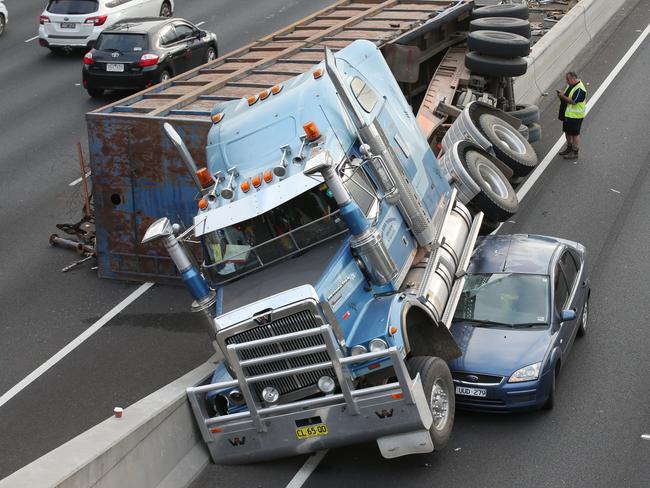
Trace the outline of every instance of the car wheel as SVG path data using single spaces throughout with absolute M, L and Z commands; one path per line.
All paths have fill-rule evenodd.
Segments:
M 162 83 L 168 81 L 171 77 L 171 75 L 169 71 L 167 70 L 163 70 L 160 75 L 159 78 L 159 83 Z
M 206 52 L 206 54 L 204 63 L 209 63 L 213 61 L 217 58 L 217 53 L 215 48 L 213 47 L 209 47 Z
M 527 176 L 535 167 L 538 163 L 538 157 L 534 150 L 528 141 L 514 128 L 501 119 L 491 114 L 483 114 L 479 116 L 478 124 L 482 132 L 492 145 L 496 157 L 513 170 L 514 176 L 519 177 Z
M 522 36 L 528 39 L 531 39 L 531 30 L 530 23 L 523 19 L 503 17 L 490 17 L 486 18 L 476 19 L 470 22 L 470 31 L 488 30 L 492 31 L 509 32 Z
M 6 20 L 3 14 L 0 14 L 0 37 L 4 32 L 6 24 Z
M 98 89 L 88 88 L 87 91 L 91 98 L 99 98 L 103 96 L 105 92 L 106 91 L 102 89 Z
M 549 411 L 553 409 L 555 401 L 556 393 L 556 387 L 557 379 L 559 372 L 559 363 L 555 366 L 555 370 L 552 378 L 552 382 L 548 398 L 542 407 L 545 410 Z
M 521 56 L 527 56 L 530 52 L 530 40 L 517 34 L 506 32 L 482 30 L 469 33 L 467 44 L 469 51 L 475 51 L 485 55 L 507 58 Z
M 173 13 L 172 10 L 170 3 L 168 1 L 164 1 L 161 7 L 160 12 L 160 17 L 171 17 Z
M 419 373 L 425 396 L 433 417 L 433 421 L 429 431 L 436 451 L 444 446 L 450 438 L 455 416 L 455 398 L 453 381 L 448 366 L 440 357 L 417 356 L 407 359 L 407 366 L 413 379 Z
M 524 75 L 527 70 L 527 61 L 523 57 L 503 58 L 495 56 L 489 56 L 473 51 L 466 53 L 465 62 L 465 66 L 474 74 L 486 76 L 503 77 L 515 77 Z
M 469 148 L 464 155 L 464 160 L 467 171 L 480 189 L 479 193 L 471 200 L 472 204 L 480 210 L 490 219 L 501 222 L 510 218 L 518 211 L 518 200 L 517 195 L 505 176 L 489 158 L 479 150 Z
M 523 4 L 502 4 L 498 5 L 485 6 L 475 9 L 472 13 L 472 19 L 500 17 L 517 18 L 524 20 L 528 20 L 529 16 L 529 9 L 527 5 Z
M 580 325 L 577 331 L 577 336 L 582 337 L 587 334 L 588 318 L 588 311 L 589 301 L 587 298 L 584 305 L 581 317 Z

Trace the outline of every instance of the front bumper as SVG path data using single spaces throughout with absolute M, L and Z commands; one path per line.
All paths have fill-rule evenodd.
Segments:
M 334 351 L 335 339 L 328 324 L 312 330 L 273 337 L 272 341 L 287 340 L 319 334 L 327 341 L 331 365 L 336 372 L 342 392 L 274 406 L 263 406 L 253 399 L 249 384 L 269 376 L 244 377 L 240 371 L 236 371 L 241 381 L 236 380 L 188 388 L 187 394 L 203 438 L 207 444 L 213 461 L 218 464 L 230 464 L 254 462 L 307 453 L 338 446 L 373 440 L 377 440 L 384 457 L 396 457 L 408 454 L 433 451 L 429 430 L 433 419 L 419 377 L 412 380 L 398 350 L 394 348 L 379 352 L 349 357 L 340 357 L 338 350 Z M 397 382 L 361 389 L 353 389 L 348 365 L 368 361 L 389 356 L 393 364 Z M 205 398 L 208 392 L 239 387 L 247 401 L 248 411 L 213 417 L 207 414 Z M 327 425 L 327 434 L 306 438 L 298 438 L 297 429 L 303 425 Z M 248 344 L 228 345 L 229 359 L 233 360 L 237 349 L 246 348 Z M 286 370 L 286 375 L 294 374 L 296 370 Z M 253 341 L 258 347 L 264 340 Z

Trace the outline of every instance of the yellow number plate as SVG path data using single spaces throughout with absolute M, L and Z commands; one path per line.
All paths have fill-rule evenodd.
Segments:
M 322 423 L 319 424 L 297 428 L 296 431 L 296 437 L 300 440 L 306 439 L 319 436 L 324 436 L 328 435 L 328 429 L 326 424 Z

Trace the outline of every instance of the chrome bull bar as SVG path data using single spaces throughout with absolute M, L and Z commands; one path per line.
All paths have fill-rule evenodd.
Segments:
M 187 395 L 204 440 L 209 444 L 213 439 L 211 428 L 232 422 L 251 421 L 259 433 L 267 432 L 267 426 L 263 419 L 277 415 L 300 412 L 306 409 L 344 403 L 348 414 L 354 416 L 360 413 L 358 398 L 385 393 L 392 390 L 400 391 L 395 398 L 400 398 L 408 405 L 415 405 L 416 399 L 413 394 L 413 385 L 418 379 L 412 380 L 399 351 L 395 346 L 382 351 L 370 352 L 345 358 L 328 323 L 317 328 L 227 346 L 229 364 L 238 379 L 235 380 L 187 388 Z M 278 405 L 265 406 L 256 401 L 250 385 L 263 381 L 331 367 L 335 372 L 341 392 Z M 397 381 L 391 383 L 360 389 L 354 388 L 350 365 L 388 357 L 392 363 Z M 248 407 L 248 411 L 212 417 L 207 412 L 204 400 L 206 394 L 211 391 L 227 389 L 239 386 Z M 295 357 L 325 350 L 328 352 L 329 361 L 269 373 L 246 377 L 243 371 L 243 367 L 260 363 L 264 361 L 275 361 Z M 246 360 L 240 359 L 240 352 L 246 349 L 318 335 L 322 337 L 324 344 Z

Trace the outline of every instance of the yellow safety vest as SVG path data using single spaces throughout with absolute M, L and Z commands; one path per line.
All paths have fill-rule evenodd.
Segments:
M 572 99 L 575 92 L 579 89 L 583 90 L 585 93 L 585 100 L 576 104 L 567 103 L 567 106 L 565 110 L 565 117 L 572 119 L 581 119 L 585 118 L 586 112 L 586 89 L 582 81 L 578 81 L 569 93 L 568 98 Z M 567 85 L 567 89 L 569 88 Z

